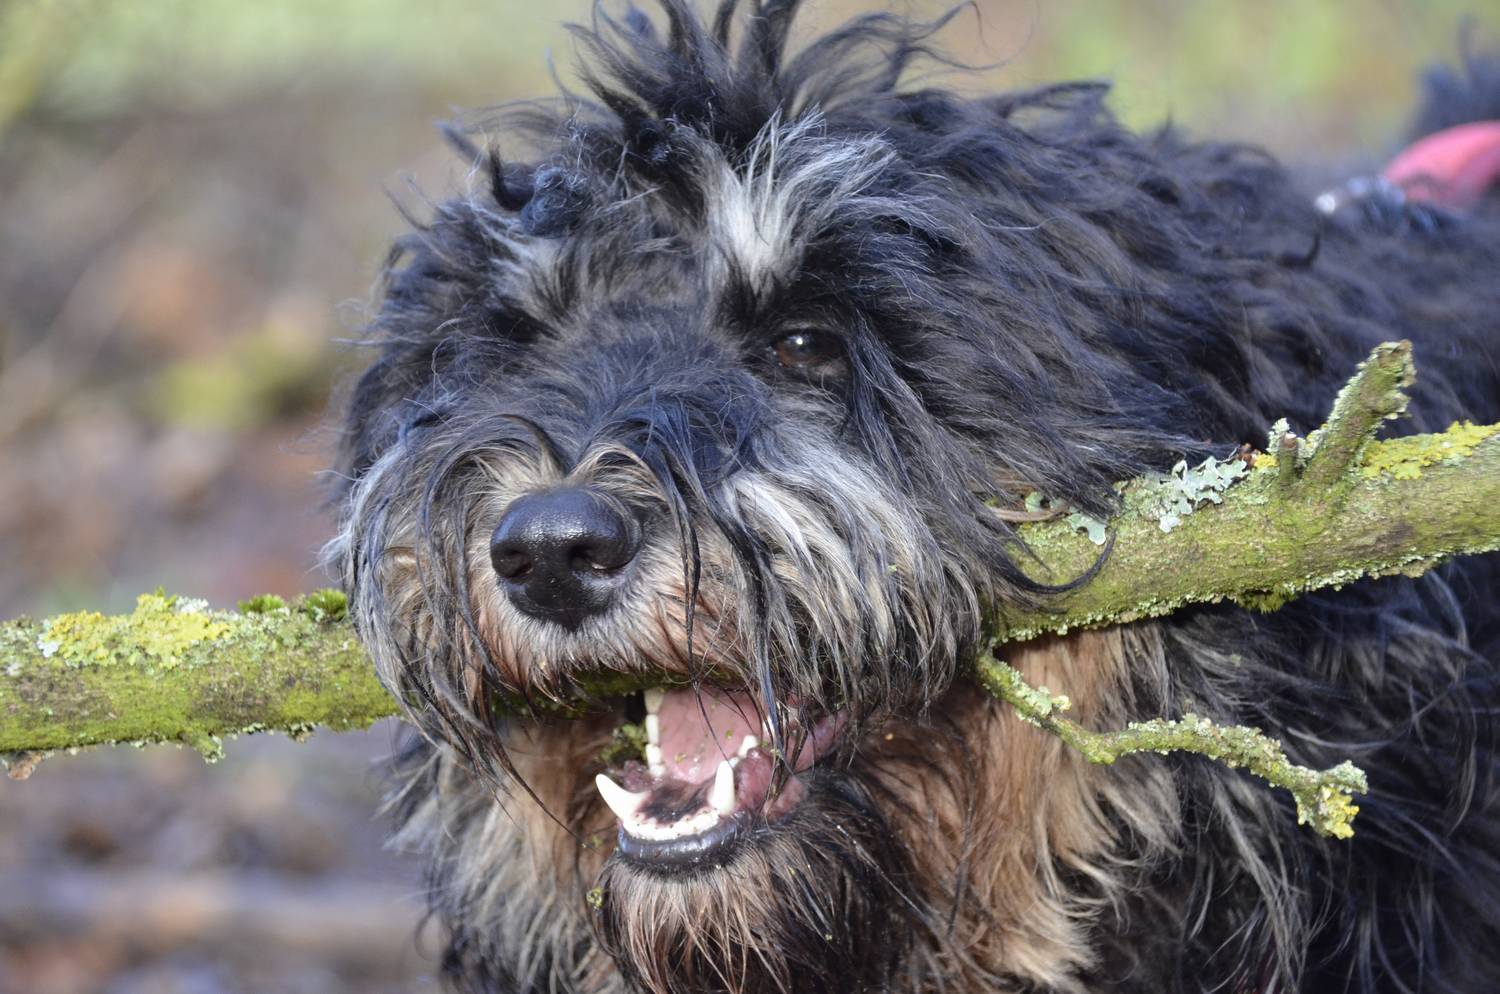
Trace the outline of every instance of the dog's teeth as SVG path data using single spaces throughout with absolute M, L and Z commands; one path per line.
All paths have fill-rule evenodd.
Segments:
M 736 804 L 736 796 L 733 766 L 727 761 L 723 761 L 719 764 L 709 796 L 709 802 L 712 809 L 720 815 L 728 816 L 733 814 Z
M 645 728 L 648 743 L 655 744 L 659 744 L 660 740 L 660 720 L 657 714 L 648 712 L 645 718 Z
M 760 741 L 755 735 L 746 735 L 742 741 L 737 752 L 737 758 L 743 758 L 760 745 Z
M 665 697 L 665 691 L 660 688 L 650 688 L 643 692 L 645 706 L 648 716 L 653 716 L 658 712 Z
M 648 768 L 653 776 L 660 777 L 665 773 L 664 754 L 659 744 L 648 741 L 645 750 Z
M 637 814 L 647 795 L 643 793 L 639 794 L 630 792 L 616 783 L 603 773 L 596 776 L 596 786 L 606 804 L 621 821 L 628 822 Z
M 704 833 L 716 826 L 721 819 L 720 814 L 711 808 L 703 808 L 691 815 L 666 824 L 639 812 L 622 823 L 626 833 L 637 838 L 655 841 L 668 841 Z

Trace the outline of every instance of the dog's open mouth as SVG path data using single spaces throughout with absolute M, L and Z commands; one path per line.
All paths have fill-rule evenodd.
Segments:
M 784 736 L 787 741 L 800 743 L 795 760 L 787 766 L 789 774 L 775 790 L 777 766 L 771 735 L 751 694 L 715 688 L 674 687 L 644 690 L 645 763 L 635 758 L 595 779 L 601 796 L 619 820 L 618 851 L 635 861 L 662 866 L 692 866 L 723 861 L 741 839 L 786 815 L 801 800 L 806 788 L 796 775 L 809 769 L 830 750 L 843 723 L 840 714 L 829 715 Z

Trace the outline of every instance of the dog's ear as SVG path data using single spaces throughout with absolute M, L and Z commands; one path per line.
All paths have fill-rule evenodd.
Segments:
M 493 146 L 483 151 L 473 139 L 469 128 L 459 121 L 445 121 L 438 125 L 444 138 L 462 159 L 474 166 L 483 168 L 488 177 L 491 195 L 499 209 L 512 212 L 521 211 L 532 197 L 534 187 L 533 170 L 529 167 L 504 161 L 498 147 Z
M 534 187 L 533 171 L 528 167 L 504 163 L 498 148 L 491 148 L 485 157 L 491 193 L 498 207 L 507 211 L 521 211 L 532 198 Z

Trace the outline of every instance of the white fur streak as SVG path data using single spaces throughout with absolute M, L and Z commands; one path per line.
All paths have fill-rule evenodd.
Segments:
M 709 233 L 727 270 L 740 273 L 759 288 L 797 265 L 804 242 L 863 191 L 888 163 L 893 153 L 884 141 L 874 136 L 857 140 L 827 138 L 819 115 L 809 115 L 788 125 L 776 118 L 766 125 L 747 152 L 747 164 L 739 167 L 721 159 L 714 163 L 707 185 L 710 192 Z

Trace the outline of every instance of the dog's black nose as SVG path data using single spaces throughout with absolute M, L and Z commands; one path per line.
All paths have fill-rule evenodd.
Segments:
M 530 615 L 574 629 L 588 617 L 602 612 L 610 604 L 641 544 L 641 530 L 637 520 L 599 495 L 586 489 L 569 487 L 521 496 L 508 506 L 491 538 L 491 560 L 502 587 L 516 607 Z

